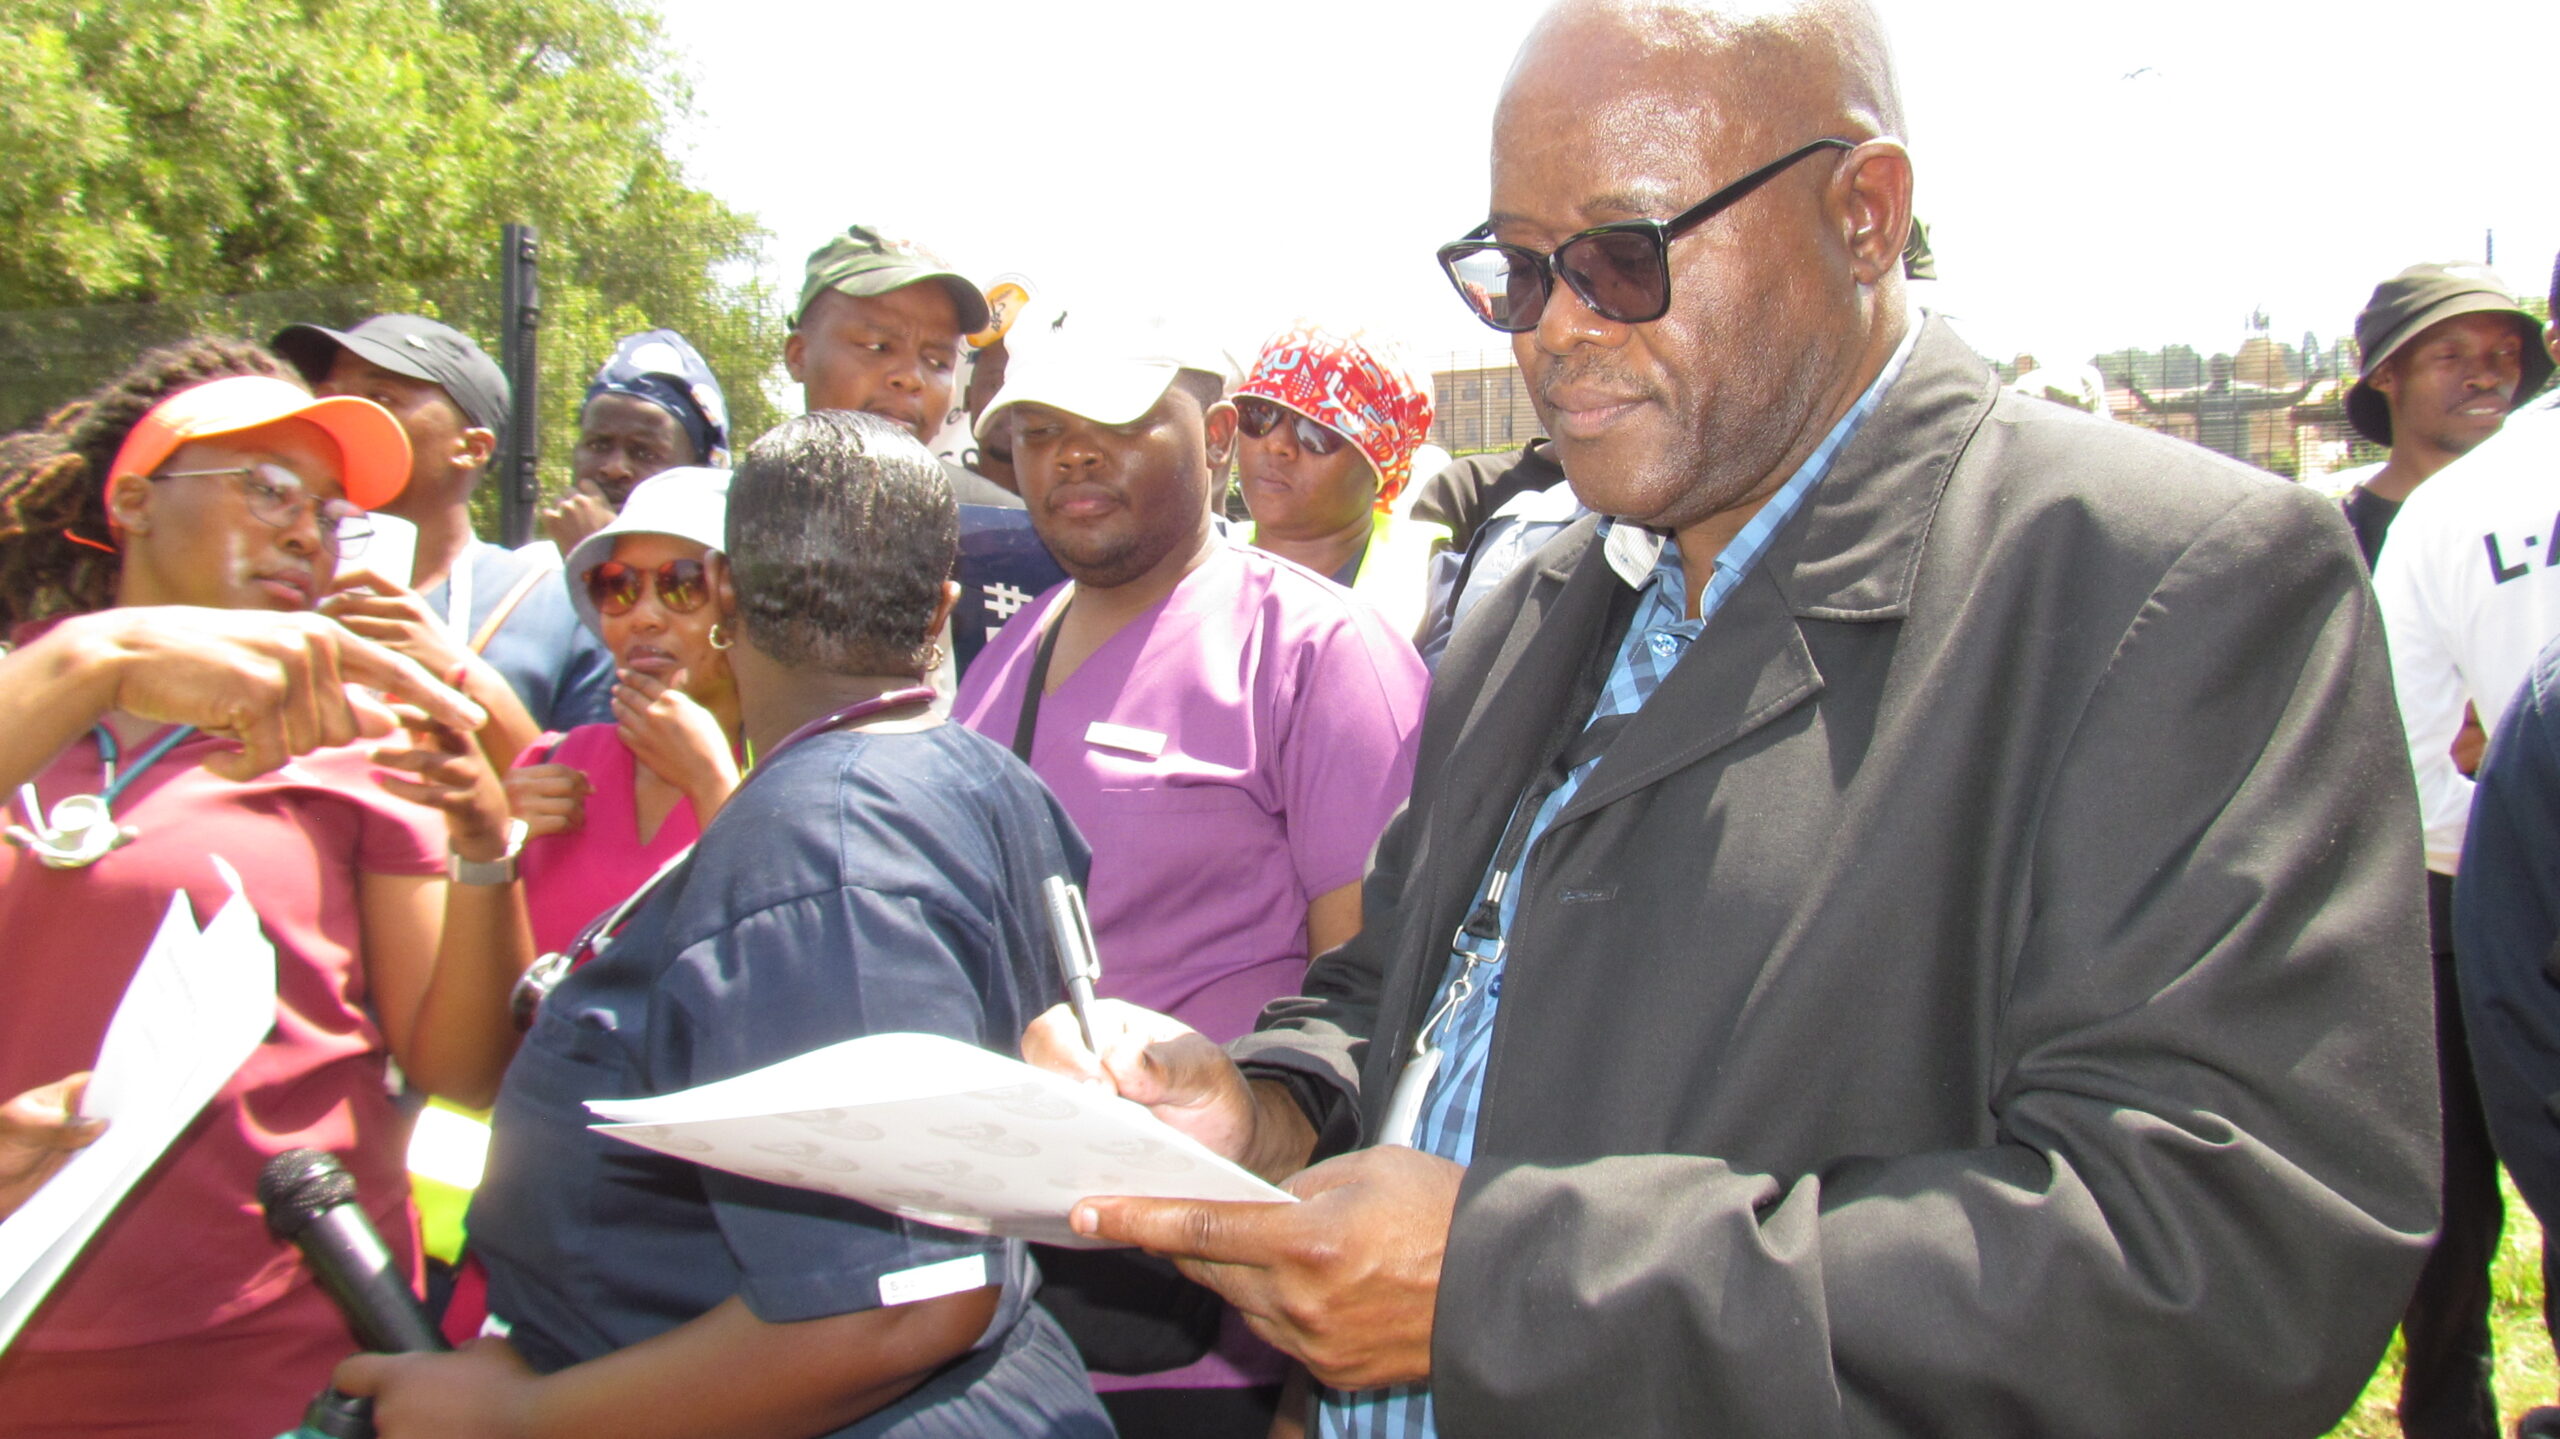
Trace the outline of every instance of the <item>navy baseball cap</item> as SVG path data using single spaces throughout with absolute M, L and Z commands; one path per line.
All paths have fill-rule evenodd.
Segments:
M 473 424 L 503 435 L 511 412 L 511 394 L 506 374 L 476 343 L 456 329 L 420 315 L 377 315 L 344 332 L 310 324 L 293 325 L 275 334 L 269 345 L 316 387 L 325 377 L 342 349 L 388 371 L 439 385 Z

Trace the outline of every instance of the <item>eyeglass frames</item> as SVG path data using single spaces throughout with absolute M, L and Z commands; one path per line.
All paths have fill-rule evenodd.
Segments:
M 589 596 L 602 615 L 618 617 L 630 611 L 653 586 L 660 606 L 673 613 L 689 613 L 700 608 L 709 596 L 705 564 L 693 558 L 667 561 L 651 572 L 619 561 L 606 561 L 588 569 L 582 579 Z
M 1670 276 L 1667 253 L 1669 242 L 1736 204 L 1798 162 L 1823 150 L 1854 150 L 1853 141 L 1823 137 L 1726 185 L 1669 220 L 1639 219 L 1596 226 L 1569 237 L 1547 253 L 1489 239 L 1490 221 L 1436 252 L 1445 274 L 1481 320 L 1501 332 L 1520 333 L 1536 328 L 1558 277 L 1596 314 L 1615 323 L 1640 324 L 1659 319 L 1670 307 Z
M 1258 439 L 1266 437 L 1285 420 L 1295 421 L 1295 438 L 1298 448 L 1316 457 L 1327 457 L 1350 445 L 1349 439 L 1336 430 L 1264 397 L 1247 395 L 1235 399 L 1240 427 L 1249 436 Z
M 146 477 L 153 481 L 189 478 L 228 478 L 236 484 L 252 517 L 278 530 L 289 530 L 316 513 L 321 546 L 340 559 L 356 554 L 375 533 L 363 509 L 343 499 L 322 500 L 308 493 L 300 476 L 281 464 L 261 464 L 159 473 Z

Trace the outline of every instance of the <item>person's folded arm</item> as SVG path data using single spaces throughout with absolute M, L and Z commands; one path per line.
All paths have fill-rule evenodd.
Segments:
M 278 768 L 295 754 L 391 731 L 393 716 L 363 690 L 381 690 L 421 707 L 438 720 L 468 731 L 486 722 L 485 713 L 402 655 L 366 641 L 318 615 L 150 606 L 123 607 L 72 617 L 0 657 L 0 789 L 13 790 L 39 773 L 61 750 L 111 711 L 164 723 L 185 724 L 240 742 L 242 749 L 208 760 L 207 768 L 234 780 Z

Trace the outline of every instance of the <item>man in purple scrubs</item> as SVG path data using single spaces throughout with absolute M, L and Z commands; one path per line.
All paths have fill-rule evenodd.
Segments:
M 1310 957 L 1347 939 L 1360 928 L 1359 881 L 1375 840 L 1408 789 L 1428 678 L 1410 643 L 1346 592 L 1293 563 L 1227 542 L 1211 528 L 1212 475 L 1222 472 L 1237 426 L 1217 372 L 1185 357 L 1062 331 L 1017 355 L 979 430 L 1005 427 L 1033 527 L 1070 577 L 1011 619 L 966 673 L 953 716 L 1018 751 L 1054 792 L 1094 848 L 1089 901 L 1104 970 L 1101 993 L 1173 1015 L 1221 1043 L 1247 1033 L 1265 1001 L 1295 992 Z M 1277 1355 L 1224 1343 L 1199 1364 L 1130 1381 L 1096 1375 L 1123 1433 L 1227 1433 L 1225 1402 L 1277 1382 Z M 1218 1409 L 1155 1413 L 1155 1405 L 1194 1402 Z

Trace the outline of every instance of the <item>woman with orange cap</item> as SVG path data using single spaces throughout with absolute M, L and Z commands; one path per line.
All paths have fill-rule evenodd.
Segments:
M 1451 543 L 1447 527 L 1392 514 L 1391 503 L 1412 478 L 1413 456 L 1427 438 L 1435 411 L 1429 384 L 1405 359 L 1399 347 L 1364 334 L 1300 322 L 1269 339 L 1233 400 L 1238 413 L 1237 483 L 1253 522 L 1242 530 L 1246 541 L 1349 587 L 1410 638 L 1420 631 L 1426 607 L 1431 556 Z
M 15 1094 L 85 1067 L 174 894 L 208 920 L 230 896 L 211 858 L 233 866 L 276 954 L 277 1025 L 90 1240 L 77 1265 L 0 1356 L 0 1435 L 269 1435 L 288 1428 L 351 1345 L 346 1323 L 291 1249 L 267 1234 L 252 1195 L 268 1157 L 302 1145 L 336 1152 L 401 1264 L 414 1263 L 403 1158 L 407 1127 L 388 1097 L 392 1058 L 419 1088 L 484 1084 L 503 1063 L 505 964 L 464 958 L 520 953 L 521 904 L 512 884 L 447 885 L 447 862 L 498 862 L 511 837 L 495 782 L 459 792 L 445 755 L 466 741 L 448 731 L 398 753 L 322 747 L 256 779 L 233 781 L 206 768 L 233 750 L 222 734 L 112 713 L 15 795 L 0 861 L 0 922 L 11 956 L 0 976 L 0 1094 Z M 27 641 L 64 617 L 112 607 L 155 605 L 286 611 L 307 609 L 366 531 L 363 511 L 396 495 L 410 468 L 398 423 L 369 400 L 312 398 L 263 350 L 205 340 L 152 353 L 91 399 L 61 413 L 0 478 L 0 619 Z M 384 791 L 440 806 L 447 821 Z

